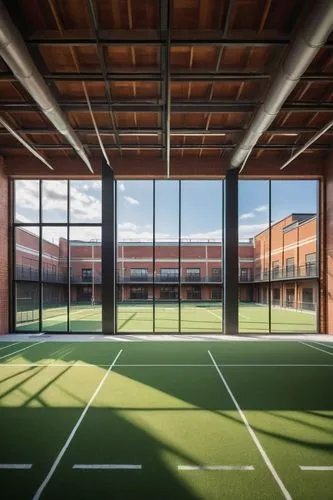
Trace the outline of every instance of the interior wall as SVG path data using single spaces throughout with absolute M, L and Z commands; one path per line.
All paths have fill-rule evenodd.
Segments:
M 8 333 L 8 316 L 9 296 L 8 283 L 9 285 L 8 276 L 8 178 L 4 172 L 4 165 L 3 158 L 0 156 L 0 334 Z

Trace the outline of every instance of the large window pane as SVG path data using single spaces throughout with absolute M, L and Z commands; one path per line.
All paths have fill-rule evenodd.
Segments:
M 18 331 L 39 331 L 39 284 L 28 282 L 17 282 L 15 287 L 16 291 L 16 319 L 16 325 L 15 329 Z
M 245 180 L 239 182 L 239 332 L 253 332 L 265 333 L 269 332 L 269 239 L 269 181 L 251 181 Z
M 39 223 L 39 180 L 17 180 L 14 182 L 15 192 L 15 222 L 30 223 Z
M 272 265 L 272 299 L 271 330 L 277 332 L 317 332 L 318 299 L 317 260 L 317 181 L 272 181 L 272 249 L 271 253 Z
M 19 226 L 15 228 L 15 279 L 22 281 L 39 281 L 39 236 L 40 232 L 39 227 L 32 226 L 24 227 Z
M 67 192 L 68 182 L 65 180 L 42 180 L 42 222 L 47 223 L 67 223 Z
M 101 228 L 90 226 L 79 226 L 75 227 L 70 227 L 69 248 L 70 274 L 70 311 L 69 315 L 70 331 L 100 331 L 102 327 L 101 322 Z
M 222 254 L 222 181 L 182 181 L 181 186 L 181 299 L 181 332 L 222 332 Z
M 43 331 L 67 331 L 68 326 L 67 321 L 68 284 L 67 247 L 67 227 L 52 227 L 44 226 L 42 229 L 42 279 L 43 283 L 42 294 L 42 327 Z
M 95 180 L 92 181 L 87 180 L 83 181 L 70 181 L 70 223 L 101 223 L 101 181 Z
M 156 181 L 155 186 L 155 235 L 156 245 L 155 254 L 156 258 L 155 269 L 155 332 L 179 332 L 179 252 L 179 185 L 179 181 Z
M 153 332 L 153 288 L 152 284 L 153 262 L 153 181 L 125 181 L 117 183 L 117 238 L 118 242 L 117 259 L 117 328 L 119 332 L 129 331 L 134 332 Z

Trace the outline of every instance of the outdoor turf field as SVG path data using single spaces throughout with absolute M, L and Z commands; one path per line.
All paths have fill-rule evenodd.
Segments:
M 198 332 L 211 332 L 216 333 L 221 332 L 221 325 L 222 309 L 220 304 L 200 302 L 202 303 L 181 303 L 181 318 L 180 329 L 181 333 Z M 153 309 L 151 304 L 135 304 L 122 304 L 117 306 L 117 324 L 118 332 L 153 332 Z M 305 312 L 272 308 L 272 332 L 317 332 L 316 316 L 315 312 L 303 311 Z M 267 306 L 240 304 L 239 322 L 240 332 L 264 333 L 268 331 L 269 315 Z M 74 332 L 87 331 L 101 331 L 101 306 L 87 306 L 74 306 L 70 308 L 70 330 Z M 155 332 L 179 332 L 178 307 L 174 305 L 156 304 L 155 315 Z M 44 309 L 42 327 L 43 331 L 67 331 L 67 307 Z M 21 320 L 17 329 L 21 331 L 38 331 L 38 321 L 27 321 L 28 314 L 22 313 Z
M 6 499 L 136 499 L 178 499 L 185 500 L 238 499 L 332 499 L 333 485 L 333 343 L 300 341 L 173 341 L 119 342 L 115 340 L 66 342 L 35 338 L 28 342 L 0 342 L 0 414 L 1 428 L 0 464 L 1 498 Z

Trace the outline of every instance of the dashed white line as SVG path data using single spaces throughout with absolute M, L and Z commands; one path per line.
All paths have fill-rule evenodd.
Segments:
M 301 466 L 300 464 L 299 468 L 303 471 L 333 471 L 333 466 Z
M 0 469 L 3 470 L 29 470 L 32 468 L 32 464 L 0 464 Z
M 141 470 L 143 465 L 139 464 L 75 464 L 72 469 L 91 470 Z
M 177 470 L 190 471 L 252 471 L 254 470 L 254 466 L 250 465 L 245 466 L 233 465 L 207 465 L 203 466 L 193 465 L 179 465 Z

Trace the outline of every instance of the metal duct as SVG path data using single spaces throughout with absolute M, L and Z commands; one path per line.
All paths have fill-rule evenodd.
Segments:
M 305 72 L 319 50 L 325 43 L 333 29 L 333 0 L 320 0 L 313 3 L 313 7 L 305 23 L 296 35 L 295 39 L 291 45 L 286 57 L 277 74 L 273 79 L 269 87 L 267 95 L 257 112 L 249 128 L 235 150 L 231 159 L 231 168 L 238 168 L 250 154 L 252 150 L 259 138 L 270 126 L 279 112 L 282 106 L 299 81 L 304 72 Z
M 49 169 L 54 170 L 54 169 L 44 157 L 33 147 L 15 130 L 11 127 L 11 126 L 4 118 L 0 116 L 0 125 L 1 125 L 12 135 L 27 149 L 37 158 L 46 165 Z
M 93 174 L 93 170 L 83 145 L 66 118 L 49 89 L 43 78 L 39 72 L 27 48 L 21 35 L 13 23 L 2 1 L 0 0 L 0 54 L 6 63 L 23 86 L 36 102 L 46 116 L 59 132 L 64 136 L 84 162 Z

